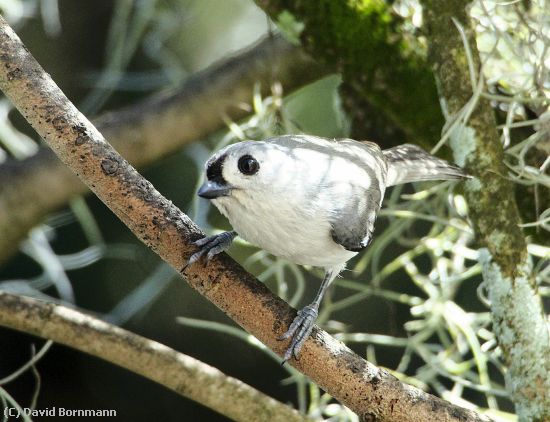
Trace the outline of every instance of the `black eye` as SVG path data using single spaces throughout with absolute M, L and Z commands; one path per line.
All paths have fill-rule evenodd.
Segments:
M 252 175 L 256 173 L 259 169 L 259 164 L 257 160 L 256 159 L 249 155 L 245 155 L 241 157 L 240 157 L 238 161 L 238 168 L 240 172 L 246 175 Z

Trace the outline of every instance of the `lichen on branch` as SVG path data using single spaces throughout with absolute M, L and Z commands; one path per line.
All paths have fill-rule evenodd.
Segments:
M 550 336 L 540 297 L 537 292 L 531 264 L 528 257 L 526 240 L 521 228 L 518 208 L 515 200 L 513 183 L 506 177 L 507 171 L 504 161 L 504 152 L 497 129 L 494 113 L 488 100 L 481 97 L 476 100 L 475 108 L 468 119 L 459 123 L 451 135 L 451 143 L 457 162 L 465 167 L 474 178 L 465 183 L 465 194 L 477 241 L 482 248 L 479 253 L 479 261 L 483 268 L 484 284 L 490 303 L 494 330 L 507 368 L 507 386 L 521 421 L 542 421 L 550 418 Z M 472 98 L 474 89 L 470 77 L 469 60 L 473 60 L 473 67 L 479 72 L 480 64 L 475 39 L 466 10 L 468 2 L 463 0 L 423 0 L 425 15 L 425 31 L 429 44 L 429 60 L 438 79 L 442 101 L 451 117 L 455 118 Z M 468 57 L 459 29 L 463 29 L 472 56 Z

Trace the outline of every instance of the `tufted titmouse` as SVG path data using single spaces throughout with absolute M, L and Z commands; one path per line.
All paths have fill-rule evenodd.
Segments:
M 333 280 L 345 266 L 346 262 L 368 245 L 371 240 L 375 222 L 386 188 L 397 184 L 426 180 L 446 180 L 467 177 L 461 169 L 427 153 L 417 146 L 407 144 L 382 151 L 377 144 L 346 139 L 334 140 L 308 135 L 284 135 L 261 141 L 246 141 L 227 146 L 214 154 L 206 163 L 206 180 L 199 190 L 198 195 L 211 201 L 230 222 L 235 230 L 197 240 L 196 244 L 201 249 L 190 257 L 189 266 L 204 256 L 208 259 L 228 248 L 237 234 L 249 242 L 273 254 L 298 264 L 323 267 L 325 275 L 320 288 L 312 303 L 300 310 L 288 330 L 280 339 L 293 338 L 284 356 L 285 361 L 298 355 L 313 327 L 323 295 Z

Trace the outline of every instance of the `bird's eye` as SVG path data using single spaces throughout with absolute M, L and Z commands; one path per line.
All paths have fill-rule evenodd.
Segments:
M 245 155 L 241 157 L 240 157 L 238 161 L 238 168 L 240 172 L 246 175 L 252 175 L 256 173 L 259 169 L 259 164 L 257 160 L 256 159 L 249 155 Z

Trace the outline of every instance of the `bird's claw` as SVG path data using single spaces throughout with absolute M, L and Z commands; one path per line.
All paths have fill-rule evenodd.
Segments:
M 280 340 L 284 340 L 292 338 L 290 345 L 286 351 L 283 360 L 283 364 L 293 357 L 297 358 L 301 350 L 303 345 L 313 330 L 318 313 L 317 305 L 308 305 L 299 311 L 286 332 L 277 339 Z
M 236 236 L 236 232 L 224 232 L 219 234 L 205 237 L 198 240 L 192 243 L 200 248 L 200 249 L 191 256 L 181 271 L 182 272 L 188 267 L 198 261 L 204 256 L 206 255 L 206 264 L 216 255 L 228 249 L 231 245 L 233 240 Z

